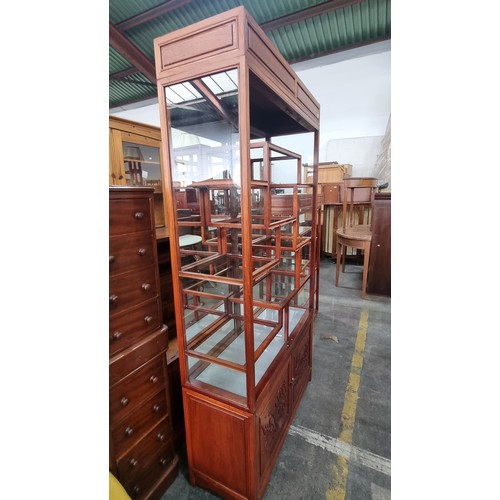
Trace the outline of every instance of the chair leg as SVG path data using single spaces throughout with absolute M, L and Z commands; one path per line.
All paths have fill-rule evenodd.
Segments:
M 340 261 L 342 257 L 342 245 L 338 242 L 337 241 L 336 258 L 336 287 L 338 287 L 340 268 Z
M 344 246 L 343 249 L 342 270 L 342 273 L 345 273 L 346 253 L 347 255 L 347 246 Z
M 367 281 L 368 269 L 370 250 L 370 245 L 368 245 L 368 247 L 364 249 L 364 258 L 363 269 L 362 290 L 362 298 L 364 299 L 366 296 L 366 289 Z

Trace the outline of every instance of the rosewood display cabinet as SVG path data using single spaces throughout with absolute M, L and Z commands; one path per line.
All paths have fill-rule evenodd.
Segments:
M 164 163 L 163 189 L 171 241 L 171 259 L 190 482 L 213 491 L 226 498 L 262 498 L 286 434 L 312 374 L 312 338 L 318 286 L 318 245 L 317 174 L 319 134 L 319 105 L 254 20 L 241 6 L 154 40 Z M 302 158 L 306 156 L 313 163 L 311 182 L 302 182 Z M 187 226 L 193 230 L 192 245 L 186 246 L 179 242 Z M 283 146 L 300 133 L 300 152 Z M 191 200 L 191 208 L 178 209 L 178 199 Z

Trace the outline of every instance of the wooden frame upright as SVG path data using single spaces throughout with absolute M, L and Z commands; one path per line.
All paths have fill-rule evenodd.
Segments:
M 190 482 L 229 498 L 262 499 L 281 446 L 312 374 L 312 348 L 313 322 L 318 303 L 319 251 L 318 241 L 317 174 L 319 139 L 319 105 L 263 31 L 242 6 L 157 38 L 154 42 L 164 168 L 165 215 L 170 232 L 172 269 Z M 178 245 L 179 231 L 174 191 L 180 184 L 173 137 L 173 128 L 192 133 L 201 130 L 196 122 L 189 124 L 189 115 L 197 112 L 216 131 L 218 118 L 232 130 L 231 168 L 224 171 L 223 177 L 210 175 L 204 179 L 194 179 L 200 171 L 193 172 L 190 186 L 204 191 L 197 224 L 203 225 L 201 248 L 183 249 Z M 271 179 L 273 139 L 294 134 L 310 134 L 310 150 L 314 166 L 313 181 L 306 186 L 301 179 L 301 158 L 292 152 L 289 156 L 295 163 L 295 182 L 281 184 Z M 209 89 L 207 76 L 236 71 L 237 91 L 223 92 Z M 262 143 L 261 180 L 253 175 L 252 147 Z M 174 90 L 183 91 L 185 86 L 195 97 L 167 100 Z M 274 192 L 288 191 L 289 204 L 278 198 L 280 209 L 276 209 Z M 217 244 L 205 245 L 208 232 L 215 235 Z M 215 202 L 219 193 L 222 199 L 232 200 L 218 207 Z M 274 146 L 278 153 L 286 149 Z M 208 372 L 218 374 L 210 379 Z

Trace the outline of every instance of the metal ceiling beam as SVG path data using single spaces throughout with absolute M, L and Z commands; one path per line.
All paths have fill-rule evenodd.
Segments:
M 216 110 L 219 115 L 236 129 L 238 128 L 235 123 L 235 119 L 218 98 L 202 80 L 198 78 L 190 81 L 193 86 L 197 90 L 205 97 L 212 107 Z
M 124 31 L 147 22 L 185 5 L 190 3 L 193 0 L 169 0 L 162 3 L 121 22 L 115 24 L 115 27 L 122 31 Z
M 152 82 L 156 85 L 156 72 L 154 63 L 151 61 L 114 26 L 109 22 L 109 42 L 111 46 L 142 73 Z
M 284 26 L 301 21 L 305 19 L 340 9 L 355 4 L 360 3 L 365 0 L 328 0 L 320 4 L 297 11 L 261 24 L 260 25 L 263 30 L 267 32 L 278 28 Z M 125 31 L 145 23 L 161 16 L 171 11 L 184 6 L 192 2 L 192 0 L 169 0 L 134 16 L 130 18 L 115 24 L 115 27 L 121 31 Z
M 260 23 L 260 27 L 266 32 L 268 32 L 287 25 L 294 23 L 316 16 L 337 10 L 355 4 L 360 3 L 365 0 L 329 0 L 324 2 L 278 18 L 272 20 L 264 23 Z
M 225 120 L 233 127 L 235 131 L 238 131 L 237 117 L 233 116 L 230 111 L 226 108 L 224 104 L 201 79 L 197 78 L 190 81 L 191 84 L 205 97 L 208 102 L 215 110 L 221 118 Z M 265 134 L 259 129 L 255 127 L 251 127 L 251 133 L 258 137 L 265 137 Z
M 117 72 L 109 75 L 109 80 L 120 80 L 125 78 L 133 74 L 137 73 L 137 69 L 133 67 L 128 69 Z
M 384 41 L 391 40 L 391 35 L 380 37 L 352 44 L 347 45 L 342 47 L 313 54 L 301 58 L 291 59 L 287 60 L 289 64 L 294 64 L 329 55 L 353 49 L 373 44 Z

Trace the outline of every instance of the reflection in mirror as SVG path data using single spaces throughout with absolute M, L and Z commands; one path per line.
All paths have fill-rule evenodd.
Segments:
M 238 103 L 238 69 L 231 69 L 202 77 L 165 87 L 165 97 L 171 124 L 171 142 L 172 178 L 176 189 L 184 189 L 194 182 L 202 182 L 215 179 L 232 179 L 239 187 L 241 179 L 239 154 Z

